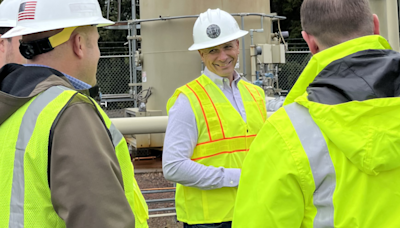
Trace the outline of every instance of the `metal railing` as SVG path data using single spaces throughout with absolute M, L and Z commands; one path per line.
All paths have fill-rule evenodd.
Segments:
M 154 214 L 150 214 L 149 217 L 152 218 L 157 217 L 161 217 L 176 216 L 176 208 L 174 207 L 163 207 L 165 208 L 160 208 L 148 209 L 149 213 L 156 212 L 168 212 L 170 213 Z M 144 189 L 143 188 L 142 193 L 143 194 L 149 194 L 162 193 L 175 192 L 177 188 L 173 187 L 169 187 L 165 188 Z M 152 199 L 146 200 L 146 203 L 160 203 L 171 202 L 175 202 L 175 198 L 163 198 L 159 199 Z

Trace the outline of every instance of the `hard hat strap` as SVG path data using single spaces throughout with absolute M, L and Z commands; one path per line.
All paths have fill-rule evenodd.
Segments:
M 74 27 L 65 28 L 60 32 L 48 38 L 53 48 L 62 44 L 69 40 L 70 37 L 72 33 L 77 27 L 78 26 Z
M 31 59 L 35 56 L 41 54 L 46 53 L 52 50 L 56 47 L 68 41 L 72 33 L 77 27 L 68 27 L 70 28 L 65 28 L 60 32 L 50 37 L 45 38 L 33 41 L 26 42 L 20 41 L 20 47 L 19 47 L 21 55 L 22 55 L 27 59 Z
M 24 43 L 21 39 L 19 49 L 22 56 L 23 56 L 27 59 L 31 59 L 35 56 L 40 54 L 48 52 L 54 49 L 51 45 L 47 37 L 42 39 L 28 42 Z

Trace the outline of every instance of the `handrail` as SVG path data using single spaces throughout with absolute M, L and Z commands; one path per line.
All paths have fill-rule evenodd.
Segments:
M 168 189 L 164 190 L 154 190 L 146 191 L 142 191 L 142 194 L 147 194 L 158 193 L 171 192 L 175 192 L 175 189 Z
M 155 212 L 170 211 L 174 211 L 174 213 L 154 214 L 148 216 L 151 217 L 158 217 L 175 216 L 176 214 L 176 208 L 174 207 L 169 207 L 165 208 L 159 208 L 149 209 L 148 212 Z M 153 188 L 143 189 L 141 190 L 142 194 L 161 193 L 171 192 L 175 192 L 176 188 L 177 187 L 167 187 L 163 188 Z M 175 199 L 176 198 L 165 198 L 163 199 L 152 199 L 146 200 L 146 203 L 161 203 L 173 201 L 174 203 Z
M 143 189 L 140 191 L 144 191 L 157 190 L 165 190 L 169 189 L 167 190 L 172 189 L 176 189 L 176 187 L 167 187 L 163 188 L 153 188 Z
M 128 25 L 134 24 L 138 24 L 143 22 L 162 21 L 178 19 L 195 18 L 199 17 L 199 15 L 190 15 L 180 16 L 166 17 L 162 17 L 160 14 L 159 18 L 144 19 L 140 19 L 128 20 Z M 256 13 L 233 13 L 232 16 L 242 16 L 240 17 L 247 16 L 257 16 L 273 18 L 284 20 L 287 18 L 283 16 L 278 16 L 270 14 Z
M 174 198 L 167 198 L 165 199 L 158 199 L 146 200 L 146 203 L 153 203 L 166 202 L 173 201 L 176 199 Z

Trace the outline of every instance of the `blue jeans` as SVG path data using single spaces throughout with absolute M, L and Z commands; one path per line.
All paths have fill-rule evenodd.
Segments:
M 184 223 L 184 228 L 231 228 L 232 226 L 232 222 L 224 222 L 222 223 L 205 224 L 199 224 L 191 225 Z

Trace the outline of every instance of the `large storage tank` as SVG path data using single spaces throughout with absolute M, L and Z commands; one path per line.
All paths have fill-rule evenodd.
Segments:
M 197 51 L 187 51 L 193 42 L 192 33 L 193 26 L 196 18 L 188 18 L 174 20 L 147 22 L 141 23 L 141 27 L 143 63 L 143 72 L 146 77 L 146 81 L 142 83 L 144 89 L 153 87 L 152 94 L 147 103 L 147 109 L 152 110 L 162 110 L 163 115 L 166 115 L 166 105 L 168 98 L 173 94 L 174 90 L 201 75 L 201 59 Z M 270 0 L 254 0 L 250 1 L 236 0 L 147 0 L 140 2 L 140 19 L 146 19 L 164 17 L 191 15 L 197 15 L 209 9 L 219 8 L 230 13 L 259 13 L 270 14 Z M 270 43 L 271 25 L 271 18 L 263 18 L 264 33 L 254 33 L 254 44 L 259 44 Z M 261 17 L 257 16 L 248 16 L 244 18 L 244 30 L 261 29 Z M 246 77 L 250 80 L 250 34 L 245 36 L 246 70 Z M 239 57 L 240 66 L 239 73 L 243 72 L 243 64 L 242 54 Z M 237 23 L 241 26 L 241 16 L 236 16 Z M 239 38 L 241 53 L 242 53 L 242 40 Z
M 398 3 L 394 0 L 369 0 L 370 5 L 373 13 L 377 14 L 379 18 L 380 30 L 380 34 L 387 39 L 392 47 L 394 51 L 400 51 L 399 36 L 399 28 Z

